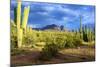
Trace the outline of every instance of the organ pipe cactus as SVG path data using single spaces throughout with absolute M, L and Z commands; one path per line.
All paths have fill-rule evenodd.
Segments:
M 94 40 L 94 35 L 92 29 L 86 26 L 85 25 L 83 32 L 83 40 L 87 42 L 90 42 Z
M 24 8 L 24 12 L 23 17 L 22 21 L 23 19 L 22 24 L 21 21 L 21 1 L 20 0 L 16 1 L 18 2 L 17 9 L 17 45 L 19 49 L 22 45 L 23 32 L 26 32 L 26 29 L 28 18 L 29 10 L 29 6 Z M 24 29 L 25 31 L 23 31 Z

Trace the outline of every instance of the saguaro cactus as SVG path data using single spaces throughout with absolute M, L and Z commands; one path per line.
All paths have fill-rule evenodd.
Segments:
M 17 44 L 19 48 L 22 46 L 22 40 L 23 34 L 23 30 L 27 30 L 26 29 L 28 18 L 29 10 L 29 6 L 24 8 L 24 12 L 23 17 L 22 21 L 23 19 L 22 24 L 21 21 L 21 1 L 19 0 L 16 2 L 18 3 L 17 8 Z
M 88 35 L 87 37 L 88 33 L 88 29 L 86 25 L 85 24 L 83 31 L 83 40 L 87 42 L 88 42 Z
M 22 27 L 24 30 L 24 32 L 26 32 L 26 28 L 28 20 L 28 18 L 30 7 L 28 6 L 29 7 L 25 7 L 24 10 L 23 19 L 22 23 Z
M 17 6 L 17 41 L 18 47 L 21 47 L 21 42 L 20 31 L 21 31 L 20 28 L 21 16 L 21 1 L 16 2 L 18 3 Z
M 14 11 L 14 23 L 17 24 L 17 18 L 16 20 L 17 16 L 17 8 L 15 6 Z
M 94 40 L 94 36 L 93 31 L 90 27 L 86 26 L 84 27 L 83 36 L 83 40 L 87 42 L 90 42 Z
M 83 33 L 82 28 L 82 16 L 80 14 L 80 38 L 83 39 L 83 37 L 82 34 L 83 36 L 82 31 Z

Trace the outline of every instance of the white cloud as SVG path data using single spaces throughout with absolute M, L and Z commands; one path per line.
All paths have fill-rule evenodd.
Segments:
M 66 8 L 68 7 L 64 8 L 62 5 L 48 5 L 43 8 L 49 12 L 47 13 L 52 12 L 60 11 L 66 14 L 69 14 L 73 16 L 78 17 L 80 15 L 80 11 L 71 9 L 72 8 Z M 66 4 L 66 6 L 67 6 L 67 5 Z
M 70 8 L 64 8 L 61 6 L 59 6 L 59 10 L 64 12 L 75 16 L 79 16 L 79 11 L 73 10 Z

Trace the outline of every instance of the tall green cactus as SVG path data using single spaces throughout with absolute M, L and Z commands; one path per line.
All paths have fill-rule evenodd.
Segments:
M 83 33 L 83 40 L 87 42 L 88 42 L 88 30 L 87 26 L 84 26 Z
M 83 40 L 89 42 L 87 41 L 91 42 L 94 38 L 93 35 L 94 35 L 91 29 L 85 26 L 83 30 L 82 23 L 82 16 L 80 14 L 80 36 L 81 40 Z
M 17 24 L 17 18 L 16 20 L 17 16 L 17 8 L 15 6 L 14 11 L 14 23 Z
M 26 28 L 28 20 L 28 18 L 30 7 L 28 6 L 29 7 L 25 7 L 24 10 L 23 18 L 22 23 L 22 29 L 23 27 L 25 34 L 26 32 Z
M 83 35 L 83 40 L 87 42 L 90 42 L 94 40 L 94 34 L 92 30 L 93 29 L 88 28 L 90 27 L 85 26 L 84 28 Z
M 21 32 L 20 28 L 21 16 L 21 1 L 18 1 L 17 10 L 17 41 L 18 47 L 21 47 L 21 38 L 23 38 L 19 35 L 21 35 L 20 30 Z
M 89 27 L 88 36 L 88 40 L 90 43 L 93 39 L 92 37 L 93 35 L 91 29 Z
M 80 38 L 83 39 L 83 35 L 82 37 L 83 34 L 82 25 L 82 16 L 80 14 Z
M 24 8 L 24 12 L 23 17 L 22 21 L 23 19 L 22 24 L 21 26 L 21 1 L 18 1 L 17 10 L 17 44 L 19 48 L 22 46 L 22 42 L 23 34 L 23 30 L 25 30 L 27 25 L 28 18 L 29 10 L 29 6 Z

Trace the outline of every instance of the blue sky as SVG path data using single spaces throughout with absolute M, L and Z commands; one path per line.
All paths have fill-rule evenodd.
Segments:
M 29 2 L 23 1 L 22 4 L 22 14 L 23 12 L 24 7 L 29 5 L 30 6 L 30 10 L 28 22 L 28 26 L 30 26 L 34 28 L 44 27 L 44 26 L 52 24 L 55 24 L 59 26 L 61 25 L 65 25 L 63 26 L 67 29 L 78 29 L 80 25 L 80 14 L 82 17 L 82 23 L 83 25 L 90 24 L 95 24 L 95 6 L 85 5 L 81 5 L 67 4 L 63 4 L 51 3 L 47 3 L 33 2 Z M 11 3 L 11 7 L 10 11 L 11 9 L 10 16 L 11 14 L 11 19 L 14 19 L 14 6 L 15 8 L 17 4 L 15 0 L 12 0 Z

